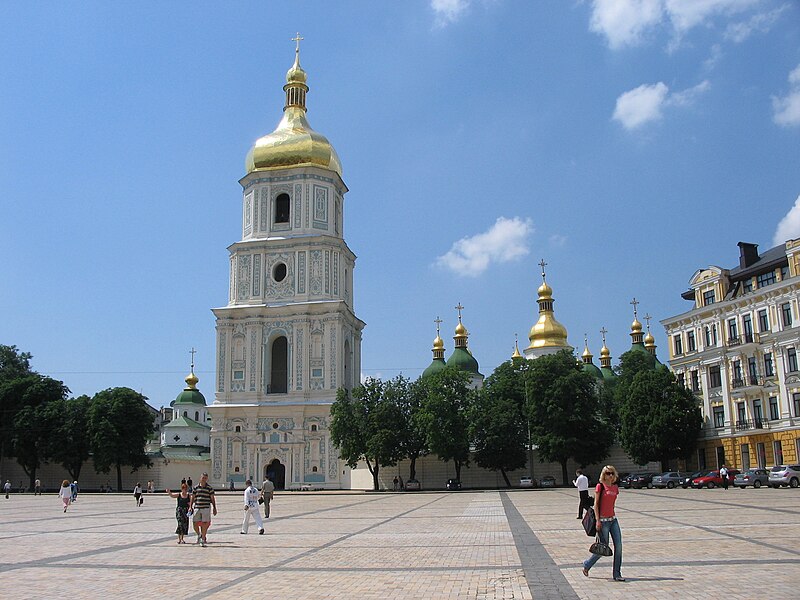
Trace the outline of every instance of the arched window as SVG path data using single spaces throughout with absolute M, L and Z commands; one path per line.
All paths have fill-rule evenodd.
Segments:
M 349 340 L 345 340 L 344 347 L 343 384 L 344 388 L 348 390 L 352 388 L 352 362 L 351 349 Z
M 237 433 L 241 432 L 241 426 L 237 426 L 239 425 L 235 426 L 235 432 Z
M 311 426 L 311 430 L 312 432 L 316 432 L 317 430 L 317 426 L 316 424 L 312 424 Z
M 290 199 L 288 194 L 283 193 L 277 196 L 275 200 L 275 223 L 289 223 L 290 219 Z
M 183 411 L 183 416 L 188 418 L 188 413 L 187 411 Z
M 287 393 L 288 385 L 288 343 L 286 337 L 281 336 L 275 339 L 272 344 L 271 351 L 270 393 Z

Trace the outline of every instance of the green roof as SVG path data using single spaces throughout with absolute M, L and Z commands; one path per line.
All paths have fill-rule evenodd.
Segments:
M 446 368 L 446 364 L 444 359 L 433 359 L 432 363 L 422 372 L 422 378 L 439 372 Z
M 582 366 L 584 372 L 588 373 L 598 379 L 603 379 L 604 377 L 603 373 L 602 373 L 601 369 L 594 364 L 590 362 L 584 362 Z
M 463 371 L 473 374 L 479 374 L 479 366 L 477 361 L 466 349 L 457 347 L 453 351 L 450 357 L 446 362 L 447 366 L 453 366 Z
M 200 423 L 199 422 L 184 416 L 180 416 L 163 426 L 165 428 L 181 427 L 188 428 L 193 428 L 210 429 L 210 426 Z
M 178 404 L 192 404 L 206 406 L 206 401 L 202 393 L 196 389 L 187 388 L 182 391 L 170 405 L 170 406 L 174 406 Z
M 600 368 L 600 370 L 605 381 L 609 381 L 615 379 L 616 375 L 611 368 Z

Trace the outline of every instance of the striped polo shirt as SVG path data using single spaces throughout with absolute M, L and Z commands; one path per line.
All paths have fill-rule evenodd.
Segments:
M 195 497 L 194 507 L 197 509 L 202 509 L 209 508 L 211 503 L 211 498 L 214 494 L 214 490 L 210 485 L 206 484 L 207 485 L 199 485 L 194 488 L 193 493 Z

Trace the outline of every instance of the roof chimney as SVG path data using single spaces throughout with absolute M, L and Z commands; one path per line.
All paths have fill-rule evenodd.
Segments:
M 739 242 L 738 245 L 740 249 L 740 268 L 744 269 L 756 263 L 760 258 L 757 250 L 758 246 L 757 244 L 743 242 Z

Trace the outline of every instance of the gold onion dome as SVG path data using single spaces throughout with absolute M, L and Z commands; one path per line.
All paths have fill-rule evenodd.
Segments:
M 307 75 L 300 65 L 299 58 L 299 39 L 298 35 L 295 62 L 287 72 L 285 85 L 286 99 L 283 117 L 273 132 L 257 140 L 247 154 L 245 167 L 247 174 L 258 171 L 267 171 L 276 169 L 307 166 L 315 166 L 334 171 L 341 177 L 342 171 L 340 160 L 335 150 L 326 137 L 312 129 L 306 118 Z
M 437 334 L 436 338 L 433 341 L 433 350 L 439 350 L 444 348 L 444 342 L 442 338 Z
M 606 346 L 604 341 L 604 343 L 600 351 L 600 357 L 603 358 L 610 358 L 610 349 Z
M 648 331 L 648 332 L 644 338 L 644 342 L 646 346 L 650 346 L 655 345 L 655 340 L 653 335 Z
M 192 390 L 196 389 L 196 386 L 199 381 L 198 377 L 192 371 L 185 379 L 187 386 L 186 390 Z
M 543 282 L 538 289 L 539 319 L 531 328 L 529 333 L 530 349 L 550 347 L 569 348 L 567 340 L 567 329 L 555 319 L 553 308 L 554 301 L 552 295 L 552 288 L 545 282 L 545 275 L 543 271 Z

